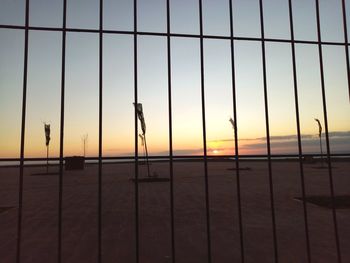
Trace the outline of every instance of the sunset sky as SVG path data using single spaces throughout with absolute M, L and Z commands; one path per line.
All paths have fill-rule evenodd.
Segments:
M 59 156 L 59 142 L 61 70 L 61 32 L 29 31 L 29 42 L 28 83 L 25 148 L 25 157 L 37 157 L 46 156 L 44 129 L 43 121 L 51 124 L 50 156 Z M 98 152 L 98 69 L 99 36 L 95 33 L 67 33 L 66 68 L 65 127 L 64 155 L 82 155 L 82 135 L 88 134 L 87 156 L 96 156 Z M 134 155 L 134 78 L 133 35 L 104 34 L 103 57 L 103 156 Z M 173 134 L 174 154 L 203 154 L 199 39 L 175 37 L 171 39 L 173 111 Z M 166 37 L 138 36 L 138 99 L 143 105 L 147 128 L 147 141 L 151 155 L 168 154 L 168 102 Z M 241 154 L 266 154 L 264 99 L 263 95 L 261 42 L 235 40 L 238 138 Z M 233 154 L 233 130 L 228 119 L 233 116 L 230 48 L 230 40 L 204 40 L 205 88 L 208 154 Z M 287 43 L 276 43 L 266 42 L 267 76 L 272 153 L 296 153 L 297 149 L 291 45 Z M 0 29 L 0 157 L 19 157 L 23 71 L 24 30 Z M 335 153 L 350 153 L 350 107 L 346 73 L 345 50 L 343 46 L 324 45 L 323 49 L 325 77 L 331 149 Z M 318 128 L 314 118 L 319 118 L 324 126 L 320 78 L 318 46 L 310 44 L 296 44 L 297 71 L 303 150 L 308 153 L 319 152 Z M 259 6 L 257 0 L 233 0 L 235 37 L 260 37 Z M 288 7 L 288 0 L 264 0 L 265 33 L 267 38 L 290 39 Z M 199 34 L 198 0 L 171 0 L 171 32 Z M 166 32 L 166 0 L 138 0 L 138 31 Z M 204 34 L 229 36 L 229 13 L 227 0 L 203 0 Z M 104 0 L 104 29 L 133 31 L 133 0 Z M 98 28 L 99 0 L 68 0 L 67 26 L 73 28 Z M 320 0 L 322 41 L 344 42 L 340 0 L 332 1 Z M 316 40 L 316 20 L 314 0 L 293 0 L 295 37 L 300 40 Z M 57 0 L 30 0 L 30 26 L 62 27 L 62 2 Z M 0 24 L 24 25 L 24 0 L 3 0 L 0 4 Z M 348 23 L 350 19 L 350 0 L 348 5 Z

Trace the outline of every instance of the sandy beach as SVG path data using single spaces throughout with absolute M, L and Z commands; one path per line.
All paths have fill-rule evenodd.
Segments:
M 98 164 L 88 164 L 83 171 L 64 171 L 63 177 L 62 244 L 62 262 L 96 262 L 97 257 L 98 181 Z M 134 164 L 130 163 L 103 164 L 102 185 L 102 262 L 135 262 L 135 184 L 129 180 L 134 177 Z M 34 176 L 35 173 L 45 172 L 44 165 L 24 168 L 22 248 L 21 262 L 57 262 L 58 205 L 58 175 Z M 174 192 L 175 250 L 176 262 L 193 263 L 207 262 L 207 243 L 204 166 L 202 161 L 174 162 Z M 244 252 L 245 262 L 273 262 L 273 244 L 268 167 L 266 162 L 244 161 L 240 165 L 251 169 L 240 171 Z M 236 171 L 228 169 L 234 167 L 234 162 L 210 161 L 208 165 L 210 218 L 212 262 L 240 262 L 240 236 L 238 220 L 237 189 Z M 307 262 L 304 218 L 302 202 L 293 198 L 302 196 L 299 163 L 294 161 L 279 161 L 272 164 L 277 237 L 279 262 Z M 140 262 L 171 262 L 170 182 L 139 183 Z M 0 205 L 3 209 L 0 213 L 0 262 L 15 262 L 18 211 L 19 167 L 0 167 Z M 312 262 L 337 262 L 332 209 L 308 203 L 307 207 L 309 226 L 311 257 Z M 330 196 L 328 169 L 316 169 L 321 164 L 304 164 L 306 196 Z M 340 245 L 343 262 L 350 262 L 350 208 L 336 209 L 338 224 Z M 346 161 L 333 162 L 333 177 L 336 196 L 350 195 L 350 163 Z M 156 162 L 151 164 L 151 170 L 163 177 L 169 177 L 169 162 Z M 140 177 L 146 177 L 146 165 L 140 165 Z M 52 166 L 49 171 L 58 171 L 58 166 Z

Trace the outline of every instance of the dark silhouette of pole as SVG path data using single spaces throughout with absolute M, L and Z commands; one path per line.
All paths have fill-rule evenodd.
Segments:
M 83 155 L 85 159 L 86 153 L 86 146 L 88 139 L 88 134 L 86 134 L 82 136 L 83 148 Z
M 148 155 L 148 151 L 146 137 L 145 133 L 143 134 L 144 140 L 144 146 L 146 154 L 146 159 L 147 167 L 148 177 L 151 177 L 150 174 L 149 160 Z
M 229 120 L 229 121 L 231 124 L 234 131 L 234 136 L 235 148 L 237 147 L 236 145 L 237 143 L 237 139 L 236 141 L 237 137 L 237 132 L 235 120 L 234 121 L 231 117 Z M 238 160 L 238 157 L 236 153 L 235 156 L 235 160 Z
M 317 122 L 319 130 L 319 141 L 320 145 L 321 159 L 321 164 L 323 167 L 323 156 L 322 141 L 322 126 L 319 120 L 320 119 L 315 118 L 316 123 Z
M 293 9 L 292 0 L 288 0 L 289 10 L 289 19 L 291 42 L 292 67 L 294 92 L 295 116 L 297 132 L 298 152 L 299 166 L 300 176 L 301 190 L 303 207 L 304 223 L 305 235 L 307 258 L 307 262 L 311 263 L 310 235 L 309 234 L 309 223 L 307 207 L 306 200 L 305 178 L 303 162 L 303 152 L 301 136 L 300 119 L 300 114 L 298 94 L 299 87 L 298 86 L 297 76 L 296 55 L 296 48 L 294 32 Z
M 231 118 L 230 117 L 229 121 L 231 124 L 234 131 L 234 138 L 236 138 L 236 131 L 237 133 L 235 121 Z
M 50 135 L 50 124 L 48 124 L 44 123 L 44 127 L 46 143 L 47 153 L 46 162 L 47 160 L 46 165 L 46 173 L 48 173 L 49 167 L 49 148 L 50 138 L 51 140 Z
M 261 39 L 262 39 L 261 43 L 262 65 L 262 70 L 264 98 L 265 116 L 266 138 L 267 155 L 268 169 L 268 174 L 270 197 L 270 205 L 271 209 L 272 229 L 273 240 L 274 262 L 279 263 L 278 250 L 278 241 L 277 236 L 276 217 L 275 206 L 274 193 L 274 189 L 272 168 L 271 149 L 270 127 L 269 120 L 269 112 L 268 89 L 267 68 L 266 55 L 265 34 L 264 19 L 263 0 L 259 1 L 261 35 Z
M 232 0 L 229 0 L 229 10 L 230 32 L 230 45 L 231 67 L 232 94 L 232 107 L 233 117 L 230 121 L 233 126 L 234 130 L 234 150 L 236 174 L 236 186 L 238 218 L 239 234 L 240 243 L 241 263 L 245 263 L 244 246 L 243 220 L 242 214 L 241 193 L 240 173 L 239 168 L 240 167 L 239 160 L 238 136 L 237 133 L 237 109 L 236 74 L 235 67 L 236 69 L 235 54 L 234 38 L 233 17 L 233 5 Z
M 47 160 L 46 167 L 46 171 L 48 174 L 49 166 L 49 145 L 47 145 Z
M 145 145 L 144 138 L 142 134 L 139 134 L 139 136 L 141 140 L 141 144 L 143 147 L 142 146 L 143 151 L 143 155 L 146 160 L 146 154 Z
M 173 141 L 172 108 L 172 81 L 171 74 L 172 70 L 171 65 L 172 65 L 171 56 L 171 41 L 170 34 L 171 30 L 170 11 L 170 0 L 167 0 L 166 3 L 167 36 L 167 58 L 168 92 L 168 121 L 169 143 L 169 162 L 170 184 L 170 208 L 171 242 L 171 262 L 174 263 L 176 262 L 175 243 L 175 231 L 174 208 L 174 186 L 173 181 L 174 183 L 173 176 L 174 172 L 173 165 Z
M 321 163 L 323 167 L 323 154 L 322 143 L 321 134 L 319 137 L 320 148 L 321 154 Z
M 142 104 L 140 103 L 136 103 L 138 104 L 133 103 L 135 107 L 138 119 L 140 120 L 142 132 L 146 154 L 146 158 L 147 166 L 148 177 L 151 177 L 150 174 L 149 162 L 148 153 L 146 138 L 146 126 L 143 111 Z
M 63 214 L 62 210 L 63 204 L 63 174 L 64 156 L 63 158 L 64 150 L 64 146 L 65 108 L 65 97 L 66 63 L 66 38 L 67 32 L 66 34 L 67 11 L 67 0 L 63 0 L 63 10 L 62 25 L 61 30 L 62 28 L 61 59 L 61 78 L 60 111 L 60 126 L 59 149 L 59 169 L 58 192 L 58 211 L 57 246 L 57 263 L 62 263 L 62 225 L 63 225 L 62 221 Z
M 325 132 L 326 154 L 328 170 L 330 192 L 332 208 L 332 213 L 334 228 L 335 246 L 336 244 L 337 259 L 338 263 L 342 263 L 341 248 L 339 236 L 337 217 L 337 214 L 335 206 L 335 192 L 334 188 L 333 175 L 331 163 L 331 154 L 329 138 L 328 124 L 327 109 L 326 96 L 325 79 L 324 66 L 323 53 L 323 49 L 322 51 L 323 45 L 321 35 L 321 24 L 320 11 L 319 0 L 315 0 L 316 10 L 317 33 L 318 51 L 319 62 L 321 91 L 322 95 L 323 117 Z

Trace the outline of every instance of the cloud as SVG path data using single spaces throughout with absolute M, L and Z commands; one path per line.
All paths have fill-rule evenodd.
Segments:
M 274 153 L 298 153 L 298 140 L 297 135 L 283 135 L 281 136 L 270 136 L 271 148 Z M 330 145 L 332 153 L 346 153 L 350 152 L 350 131 L 336 131 L 334 132 L 329 132 Z M 266 151 L 266 137 L 259 137 L 255 138 L 243 138 L 239 139 L 239 147 L 241 150 L 254 151 Z M 307 153 L 318 152 L 319 150 L 319 139 L 318 135 L 308 134 L 302 134 L 301 136 L 303 152 Z M 233 138 L 229 139 L 224 138 L 226 139 L 222 139 L 207 141 L 210 143 L 216 143 L 233 142 Z M 323 149 L 326 149 L 325 140 L 325 136 L 324 132 L 322 138 Z M 232 148 L 220 148 L 219 146 L 218 150 L 223 151 L 228 150 L 232 150 Z
M 270 141 L 280 141 L 297 140 L 297 135 L 284 135 L 280 136 L 270 136 Z M 329 138 L 334 138 L 339 137 L 343 138 L 346 137 L 350 139 L 350 131 L 336 131 L 334 132 L 329 132 Z M 258 137 L 256 138 L 238 138 L 238 141 L 266 141 L 266 137 Z M 306 139 L 313 140 L 318 139 L 318 135 L 305 134 L 301 134 L 301 139 L 304 140 L 308 140 Z M 235 140 L 233 139 L 228 139 L 227 138 L 223 139 L 211 140 L 207 142 L 218 142 L 216 143 L 223 142 L 231 142 Z M 324 132 L 322 136 L 325 136 Z
M 298 151 L 298 146 L 297 135 L 285 135 L 281 136 L 270 136 L 272 153 L 287 153 L 296 154 Z M 336 131 L 329 133 L 331 151 L 334 153 L 350 153 L 350 131 Z M 243 138 L 238 140 L 240 141 L 239 148 L 241 150 L 246 150 L 250 152 L 266 152 L 266 137 L 259 137 L 257 138 Z M 301 134 L 303 153 L 310 153 L 319 152 L 319 135 Z M 208 154 L 211 154 L 213 150 L 217 150 L 221 153 L 233 153 L 233 147 L 227 147 L 227 144 L 220 145 L 220 143 L 233 142 L 233 139 L 219 139 L 217 140 L 211 140 L 207 141 L 208 145 Z M 203 148 L 186 148 L 184 149 L 174 149 L 173 154 L 176 155 L 203 155 Z M 160 151 L 158 152 L 152 152 L 149 154 L 154 155 L 165 156 L 169 154 L 169 151 Z M 129 156 L 134 156 L 134 152 L 129 152 L 120 155 Z M 325 140 L 325 136 L 323 133 L 322 142 L 325 150 L 326 149 Z M 104 150 L 108 152 L 113 152 L 119 149 L 110 148 Z M 218 143 L 215 147 L 210 146 L 210 143 Z
M 350 152 L 350 132 L 330 132 L 329 135 L 331 151 L 335 153 L 346 152 Z M 277 151 L 282 150 L 285 152 L 297 152 L 297 143 L 298 143 L 296 135 L 288 135 L 284 136 L 271 136 L 271 148 Z M 319 137 L 312 135 L 302 135 L 302 147 L 304 152 L 311 152 L 318 151 L 319 143 Z M 255 143 L 246 144 L 241 146 L 242 149 L 250 150 L 255 149 L 266 149 L 266 137 L 261 138 L 257 138 Z M 325 134 L 322 138 L 322 143 L 325 150 L 326 148 Z
M 196 149 L 183 149 L 173 150 L 173 154 L 176 155 L 199 155 L 203 154 L 203 149 L 198 148 Z M 167 151 L 161 151 L 163 152 L 157 152 L 153 154 L 155 155 L 167 155 L 170 153 Z
M 338 131 L 336 132 L 329 132 L 329 137 L 349 137 L 350 139 L 350 131 L 346 131 L 340 132 L 342 131 Z

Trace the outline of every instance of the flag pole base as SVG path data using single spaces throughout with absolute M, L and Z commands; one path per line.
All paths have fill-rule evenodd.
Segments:
M 252 169 L 249 167 L 241 167 L 243 168 L 239 168 L 238 170 L 243 171 L 249 171 Z M 237 170 L 237 168 L 227 168 L 227 170 Z
M 130 180 L 135 183 L 137 182 L 140 183 L 144 183 L 161 182 L 169 182 L 170 180 L 170 178 L 164 177 L 146 177 L 144 178 L 139 178 L 136 180 L 135 178 L 131 178 Z

